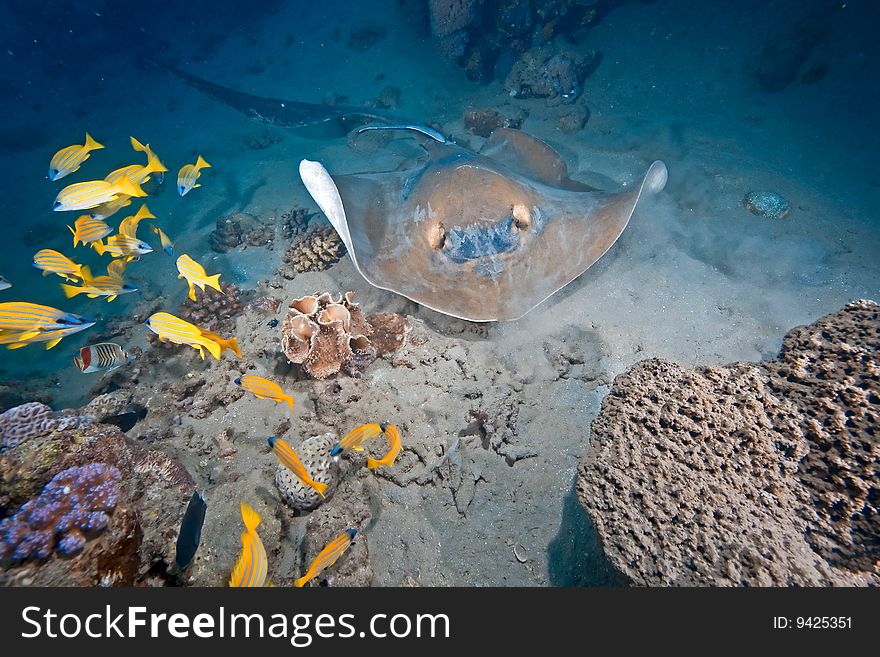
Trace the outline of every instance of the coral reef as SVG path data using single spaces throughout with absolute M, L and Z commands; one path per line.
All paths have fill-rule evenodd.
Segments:
M 789 331 L 777 359 L 688 370 L 659 359 L 641 361 L 616 379 L 593 425 L 589 448 L 579 468 L 577 495 L 595 524 L 610 561 L 633 582 L 643 585 L 838 585 L 879 584 L 878 509 L 880 470 L 880 441 L 875 430 L 880 420 L 880 379 L 875 358 L 880 346 L 880 307 L 872 301 L 858 301 L 810 325 Z
M 286 240 L 291 240 L 306 231 L 312 218 L 317 214 L 301 207 L 295 207 L 285 212 L 281 216 L 281 236 Z
M 786 217 L 790 210 L 790 203 L 783 197 L 775 192 L 765 191 L 749 192 L 743 199 L 743 205 L 748 211 L 757 216 L 772 219 L 781 219 Z
M 328 485 L 324 497 L 311 487 L 306 486 L 287 468 L 279 463 L 275 475 L 275 483 L 281 496 L 289 506 L 298 511 L 311 511 L 330 499 L 335 491 L 339 481 L 339 470 L 334 458 L 330 456 L 330 451 L 337 439 L 336 435 L 330 432 L 325 434 L 309 438 L 296 447 L 296 451 L 310 476 L 314 481 Z
M 0 521 L 0 559 L 8 558 L 16 562 L 31 558 L 48 559 L 56 549 L 61 555 L 72 556 L 82 550 L 88 538 L 96 536 L 108 526 L 119 496 L 118 485 L 121 475 L 115 467 L 99 463 L 93 463 L 67 469 L 55 475 L 43 489 L 39 496 L 25 503 L 15 515 Z
M 398 351 L 404 344 L 406 335 L 409 330 L 409 326 L 404 317 L 395 313 L 380 313 L 367 316 L 366 321 L 371 328 L 370 343 L 378 358 Z
M 525 115 L 525 111 L 506 107 L 504 113 L 490 108 L 485 109 L 467 111 L 464 116 L 464 126 L 471 133 L 481 137 L 488 138 L 495 129 L 502 128 L 521 128 Z
M 358 304 L 353 302 L 353 292 L 348 292 L 335 302 L 329 293 L 319 293 L 294 300 L 290 303 L 288 313 L 282 323 L 282 349 L 290 362 L 300 364 L 313 377 L 322 379 L 338 372 L 344 363 L 350 360 L 356 352 L 368 350 L 370 343 L 369 338 L 371 331 Z
M 321 227 L 311 229 L 294 240 L 283 256 L 284 266 L 278 272 L 287 279 L 293 279 L 296 274 L 311 271 L 322 271 L 327 269 L 337 262 L 346 252 L 345 248 L 335 230 L 331 227 Z
M 50 407 L 39 402 L 29 402 L 8 410 L 0 415 L 0 452 L 13 448 L 32 438 L 48 434 L 53 431 L 60 431 L 86 427 L 94 422 L 94 418 L 86 415 L 78 415 L 53 412 Z
M 222 294 L 207 288 L 204 295 L 199 295 L 196 301 L 186 298 L 178 309 L 180 317 L 202 328 L 219 333 L 225 334 L 234 332 L 236 321 L 242 310 L 241 293 L 236 283 L 220 283 Z
M 174 559 L 173 538 L 194 483 L 185 470 L 165 454 L 146 450 L 128 442 L 118 427 L 97 424 L 76 429 L 56 430 L 21 443 L 0 456 L 0 513 L 7 514 L 22 507 L 14 518 L 7 516 L 4 527 L 20 534 L 23 524 L 36 530 L 50 529 L 54 538 L 41 534 L 22 547 L 21 541 L 9 552 L 41 557 L 20 562 L 0 572 L 0 585 L 91 586 L 163 584 L 153 576 L 158 564 L 170 565 Z M 77 514 L 65 517 L 56 513 L 64 505 L 84 513 L 103 513 L 107 517 Z M 70 411 L 66 415 L 73 418 L 82 411 Z M 59 547 L 47 554 L 45 546 Z M 75 533 L 74 528 L 88 540 L 84 541 Z M 81 491 L 73 496 L 64 490 Z M 56 538 L 68 540 L 58 544 Z

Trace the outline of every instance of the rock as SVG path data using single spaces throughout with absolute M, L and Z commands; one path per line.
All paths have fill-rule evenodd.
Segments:
M 471 133 L 487 139 L 495 129 L 502 128 L 520 129 L 526 114 L 522 111 L 511 110 L 504 114 L 494 109 L 488 108 L 487 109 L 467 111 L 464 116 L 464 126 Z
M 878 510 L 880 471 L 880 374 L 875 357 L 880 349 L 880 307 L 872 301 L 858 301 L 810 325 L 794 329 L 785 337 L 780 357 L 760 362 L 688 369 L 657 359 L 639 362 L 616 379 L 593 425 L 589 447 L 580 465 L 577 486 L 578 498 L 595 524 L 609 560 L 636 584 L 651 586 L 680 585 L 786 585 L 810 586 L 879 584 L 880 555 Z
M 786 217 L 790 210 L 790 203 L 783 197 L 775 192 L 765 191 L 749 192 L 744 198 L 742 202 L 744 207 L 750 212 L 755 215 L 771 219 L 781 219 Z
M 524 53 L 513 66 L 504 83 L 504 88 L 512 97 L 525 98 L 557 98 L 565 102 L 574 102 L 582 90 L 582 82 L 599 65 L 600 55 L 594 51 L 585 56 L 579 53 L 558 51 L 555 46 L 546 45 L 533 48 Z
M 578 103 L 563 110 L 556 119 L 556 127 L 560 130 L 567 133 L 572 133 L 580 131 L 586 124 L 589 118 L 590 114 L 589 110 L 585 104 Z

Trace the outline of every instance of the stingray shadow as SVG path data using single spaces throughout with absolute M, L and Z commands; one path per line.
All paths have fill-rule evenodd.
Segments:
M 548 546 L 548 568 L 551 585 L 564 587 L 583 586 L 625 587 L 630 584 L 628 579 L 616 569 L 606 558 L 595 526 L 578 501 L 574 483 L 564 498 L 562 520 L 557 534 Z

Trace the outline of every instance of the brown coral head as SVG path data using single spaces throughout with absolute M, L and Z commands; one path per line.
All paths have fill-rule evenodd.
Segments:
M 321 308 L 333 303 L 338 303 L 333 300 L 332 296 L 329 292 L 325 292 L 320 294 L 315 293 L 318 303 Z
M 348 332 L 350 328 L 351 315 L 349 311 L 344 305 L 334 303 L 326 306 L 320 313 L 317 318 L 318 323 L 322 325 L 328 325 L 336 321 L 340 321 L 344 331 Z
M 366 351 L 370 348 L 371 344 L 370 339 L 365 336 L 361 335 L 360 336 L 352 337 L 350 341 L 350 346 L 353 352 L 362 352 Z
M 318 325 L 313 322 L 305 315 L 298 315 L 290 319 L 290 327 L 292 335 L 296 338 L 305 342 L 309 342 L 312 337 L 318 329 Z
M 317 297 L 313 295 L 309 295 L 304 297 L 296 299 L 290 302 L 289 307 L 294 310 L 304 315 L 313 315 L 319 310 L 319 301 Z

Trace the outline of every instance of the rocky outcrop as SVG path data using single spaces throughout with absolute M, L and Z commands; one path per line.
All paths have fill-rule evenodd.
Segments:
M 880 307 L 872 301 L 858 301 L 810 325 L 794 329 L 785 337 L 780 357 L 762 362 L 689 369 L 658 359 L 642 361 L 617 378 L 593 425 L 589 448 L 579 468 L 577 495 L 596 525 L 608 557 L 617 568 L 638 585 L 860 585 L 880 583 L 880 521 L 877 508 L 880 495 L 880 381 Z

